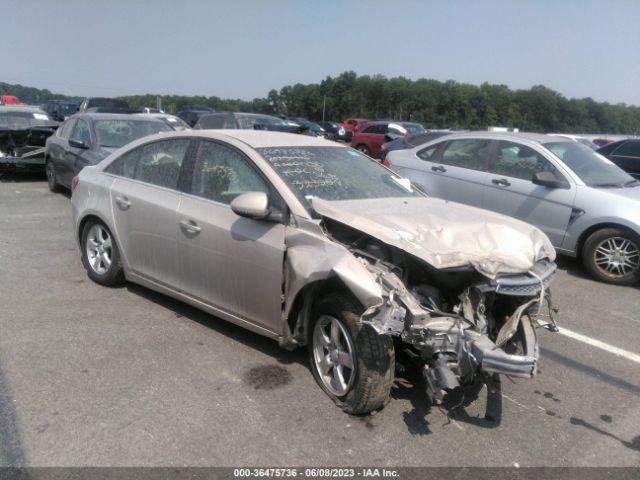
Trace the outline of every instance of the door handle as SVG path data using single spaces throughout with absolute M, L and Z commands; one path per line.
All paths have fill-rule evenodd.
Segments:
M 182 229 L 188 233 L 195 234 L 200 233 L 201 229 L 194 221 L 190 220 L 182 220 L 180 223 Z
M 124 210 L 128 209 L 131 205 L 131 203 L 126 196 L 117 196 L 115 199 L 116 202 L 121 209 Z
M 510 186 L 511 184 L 507 179 L 503 178 L 499 179 L 492 179 L 492 183 L 498 185 L 506 187 Z
M 446 170 L 442 165 L 437 165 L 439 166 L 435 166 L 431 167 L 431 169 L 432 171 L 441 172 L 443 173 L 447 171 Z

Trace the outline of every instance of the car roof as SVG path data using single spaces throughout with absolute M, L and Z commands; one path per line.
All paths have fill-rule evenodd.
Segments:
M 111 113 L 89 112 L 83 112 L 74 114 L 71 118 L 88 118 L 92 120 L 124 120 L 145 121 L 160 122 L 160 120 L 153 118 L 145 118 L 135 114 L 123 114 Z
M 0 105 L 0 112 L 18 112 L 37 113 L 45 114 L 47 113 L 37 106 L 14 106 L 6 105 L 8 106 Z
M 478 131 L 476 132 L 469 132 L 461 133 L 451 132 L 451 134 L 446 135 L 447 139 L 462 138 L 474 138 L 501 139 L 518 141 L 519 140 L 526 140 L 539 143 L 558 142 L 562 142 L 573 143 L 573 140 L 565 137 L 556 137 L 544 134 L 524 132 L 494 132 Z
M 321 146 L 341 148 L 347 148 L 347 146 L 318 137 L 290 133 L 259 130 L 219 129 L 199 130 L 168 132 L 161 133 L 162 138 L 189 137 L 194 137 L 194 136 L 217 139 L 221 139 L 225 137 L 238 140 L 253 148 L 278 147 L 294 147 Z

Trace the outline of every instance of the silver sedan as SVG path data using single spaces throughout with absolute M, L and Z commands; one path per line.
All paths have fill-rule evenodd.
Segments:
M 444 393 L 471 383 L 476 376 L 499 373 L 528 378 L 537 372 L 538 348 L 534 327 L 542 325 L 555 329 L 541 312 L 551 312 L 548 288 L 555 271 L 555 252 L 547 237 L 536 228 L 501 215 L 426 197 L 406 180 L 353 149 L 322 139 L 277 132 L 228 130 L 200 130 L 153 135 L 125 146 L 96 166 L 86 167 L 73 182 L 72 203 L 76 237 L 89 278 L 107 286 L 128 280 L 177 298 L 231 322 L 278 340 L 285 349 L 308 345 L 311 370 L 320 387 L 347 413 L 359 414 L 382 408 L 389 397 L 394 375 L 396 345 L 411 349 L 424 374 L 430 400 L 440 402 Z
M 391 151 L 384 161 L 394 170 L 409 179 L 431 195 L 504 214 L 532 224 L 546 233 L 559 253 L 581 258 L 587 270 L 597 279 L 614 284 L 632 284 L 640 281 L 640 183 L 604 157 L 578 142 L 568 138 L 537 134 L 497 133 L 476 132 L 448 136 L 409 150 Z

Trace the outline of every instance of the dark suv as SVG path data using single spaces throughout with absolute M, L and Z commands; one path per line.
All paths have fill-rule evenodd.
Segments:
M 78 109 L 78 103 L 73 101 L 53 100 L 49 100 L 42 105 L 41 109 L 48 113 L 54 120 L 59 121 L 64 121 L 68 117 L 76 113 Z

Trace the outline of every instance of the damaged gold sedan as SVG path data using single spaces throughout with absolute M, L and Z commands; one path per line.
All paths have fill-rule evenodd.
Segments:
M 353 149 L 321 139 L 275 132 L 206 130 L 163 134 L 141 139 L 119 150 L 98 165 L 85 168 L 75 180 L 72 201 L 77 239 L 88 276 L 100 284 L 111 285 L 127 280 L 147 286 L 276 340 L 285 348 L 308 347 L 311 370 L 318 384 L 346 413 L 361 414 L 382 408 L 389 398 L 394 377 L 396 349 L 407 350 L 423 370 L 429 400 L 440 403 L 444 394 L 474 381 L 479 376 L 502 374 L 531 378 L 536 372 L 538 357 L 536 327 L 555 329 L 549 286 L 555 272 L 555 251 L 546 236 L 533 226 L 493 213 L 429 197 L 389 170 Z

